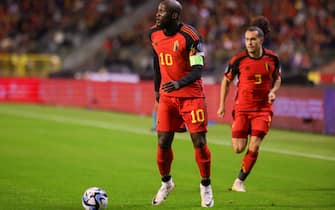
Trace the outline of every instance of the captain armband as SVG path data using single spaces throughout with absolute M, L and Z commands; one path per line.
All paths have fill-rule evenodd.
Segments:
M 191 55 L 190 58 L 190 64 L 191 66 L 196 65 L 204 65 L 204 60 L 202 55 L 196 54 L 195 55 Z

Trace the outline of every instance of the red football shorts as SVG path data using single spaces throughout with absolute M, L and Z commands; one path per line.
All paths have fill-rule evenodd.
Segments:
M 190 133 L 203 132 L 207 131 L 208 118 L 207 109 L 205 98 L 181 98 L 175 97 L 161 96 L 158 107 L 157 116 L 157 131 L 169 132 L 171 131 L 178 132 L 183 125 L 185 123 Z
M 263 112 L 242 112 L 236 111 L 238 112 L 233 112 L 232 134 L 233 139 L 234 138 L 246 138 L 249 136 L 247 135 L 256 136 L 262 138 L 267 134 L 270 128 L 272 119 L 272 113 L 271 111 Z

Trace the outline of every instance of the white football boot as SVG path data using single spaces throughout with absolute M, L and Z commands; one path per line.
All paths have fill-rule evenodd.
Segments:
M 244 182 L 237 178 L 237 180 L 236 178 L 231 189 L 232 191 L 241 192 L 246 192 L 245 185 L 244 187 Z
M 201 206 L 207 208 L 213 207 L 214 205 L 214 201 L 213 194 L 211 186 L 212 185 L 204 186 L 200 183 L 200 188 L 201 202 Z
M 162 184 L 156 195 L 153 199 L 152 201 L 152 205 L 159 205 L 163 202 L 165 201 L 169 194 L 175 187 L 175 185 L 171 178 L 168 182 L 162 182 Z

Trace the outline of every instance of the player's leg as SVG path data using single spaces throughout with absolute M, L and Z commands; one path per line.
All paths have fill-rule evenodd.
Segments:
M 195 159 L 199 169 L 201 178 L 200 186 L 201 204 L 202 207 L 213 207 L 214 205 L 214 199 L 211 184 L 211 153 L 207 145 L 206 138 L 206 132 L 200 132 L 198 133 L 191 133 L 191 136 L 194 148 L 195 155 Z
M 157 148 L 157 163 L 162 183 L 160 188 L 155 196 L 152 201 L 152 205 L 158 205 L 162 203 L 166 199 L 169 194 L 174 188 L 175 186 L 172 179 L 171 174 L 171 166 L 173 159 L 173 155 L 172 144 L 174 136 L 174 132 L 176 129 L 176 124 L 181 124 L 182 122 L 181 118 L 180 118 L 178 113 L 174 107 L 171 103 L 170 99 L 166 97 L 161 97 L 158 109 L 157 115 L 159 122 L 157 125 L 158 145 Z
M 250 128 L 250 122 L 247 114 L 239 112 L 235 112 L 237 113 L 233 113 L 232 133 L 232 139 L 231 143 L 233 151 L 236 153 L 240 153 L 244 151 L 247 145 L 248 140 L 248 136 Z
M 172 132 L 162 132 L 158 131 L 158 137 L 157 158 L 157 163 L 160 175 L 161 175 L 161 186 L 152 201 L 153 206 L 154 205 L 158 205 L 165 201 L 170 192 L 174 189 L 175 185 L 172 179 L 171 173 L 171 166 L 173 159 L 173 151 L 171 146 L 173 141 L 174 133 Z
M 240 186 L 240 190 L 241 192 L 245 192 L 244 182 L 250 173 L 258 158 L 258 152 L 261 144 L 264 137 L 267 133 L 270 127 L 271 119 L 272 114 L 270 113 L 264 112 L 266 113 L 255 113 L 251 121 L 251 127 L 252 127 L 250 140 L 249 141 L 248 150 L 244 156 L 242 162 L 242 164 L 238 180 L 236 180 L 236 186 Z
M 193 144 L 195 157 L 199 170 L 204 185 L 206 185 L 210 184 L 211 166 L 211 153 L 206 142 L 206 133 L 204 132 L 200 132 L 196 133 L 191 133 L 191 136 Z
M 232 133 L 232 147 L 234 152 L 239 153 L 240 153 L 244 151 L 247 145 L 248 141 L 248 135 L 250 131 L 250 121 L 248 115 L 245 113 L 236 112 L 233 116 Z M 239 175 L 235 180 L 231 188 L 234 191 L 241 192 L 245 192 L 245 189 L 243 181 L 240 176 L 240 173 Z
M 195 157 L 196 162 L 200 172 L 201 180 L 200 184 L 201 206 L 204 207 L 210 207 L 214 206 L 214 201 L 212 189 L 211 184 L 211 177 L 210 179 L 211 171 L 211 153 L 208 147 L 206 137 L 208 119 L 207 118 L 207 110 L 205 100 L 202 98 L 196 98 L 194 99 L 186 99 L 189 100 L 185 103 L 183 103 L 182 110 L 181 109 L 183 118 L 189 130 L 193 144 Z
M 257 160 L 258 156 L 258 149 L 260 144 L 262 140 L 262 139 L 256 136 L 251 136 L 249 141 L 249 145 L 248 150 L 244 156 L 242 160 L 242 163 L 240 171 L 237 179 L 235 179 L 232 189 L 233 191 L 242 192 L 246 192 L 245 185 L 244 187 L 244 182 L 248 176 Z
M 240 180 L 245 181 L 247 177 L 251 171 L 253 167 L 256 162 L 257 161 L 259 148 L 263 137 L 258 136 L 254 136 L 252 135 L 249 143 L 248 150 L 244 156 L 242 162 L 242 164 L 239 177 Z
M 232 138 L 231 142 L 232 148 L 235 153 L 240 153 L 244 151 L 247 145 L 248 139 L 247 141 L 247 137 L 245 138 Z

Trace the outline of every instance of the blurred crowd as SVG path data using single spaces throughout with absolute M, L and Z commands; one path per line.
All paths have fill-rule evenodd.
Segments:
M 40 0 L 0 0 L 0 52 L 11 53 L 11 52 L 20 53 L 61 53 L 65 54 L 74 47 L 78 47 L 88 38 L 102 29 L 111 24 L 141 2 L 136 0 L 50 0 L 46 1 Z
M 180 0 L 184 8 L 183 21 L 196 27 L 203 37 L 206 49 L 206 68 L 205 75 L 210 75 L 219 79 L 229 58 L 243 47 L 243 29 L 249 24 L 251 19 L 259 15 L 263 15 L 269 19 L 273 29 L 266 40 L 265 46 L 277 52 L 281 59 L 283 75 L 306 75 L 308 71 L 312 71 L 335 58 L 335 1 L 328 0 L 193 0 Z M 80 46 L 83 41 L 105 27 L 110 25 L 119 18 L 127 16 L 131 17 L 131 11 L 146 1 L 130 0 L 57 0 L 49 1 L 27 0 L 8 0 L 0 2 L 0 52 L 48 52 L 64 54 L 71 48 Z M 146 33 L 155 21 L 155 10 L 153 10 L 133 28 L 115 37 L 108 37 L 101 45 L 101 51 L 91 59 L 96 61 L 95 65 L 86 67 L 92 71 L 131 72 L 138 73 L 144 79 L 150 79 L 152 75 L 151 44 Z
M 214 78 L 219 78 L 222 73 L 229 58 L 234 54 L 242 49 L 244 44 L 243 39 L 243 31 L 250 22 L 251 19 L 259 15 L 263 15 L 269 19 L 273 28 L 266 41 L 265 46 L 276 51 L 280 55 L 283 72 L 283 76 L 306 75 L 308 71 L 312 71 L 324 64 L 335 58 L 335 2 L 330 0 L 283 0 L 279 2 L 275 0 L 257 0 L 253 1 L 243 0 L 182 0 L 184 8 L 183 20 L 197 28 L 204 39 L 206 47 L 206 75 L 214 75 Z M 141 38 L 136 33 L 130 32 L 128 34 L 106 41 L 108 50 L 113 51 L 109 46 L 116 44 L 114 54 L 121 52 L 126 55 L 119 60 L 130 57 L 126 54 L 131 54 L 141 49 L 140 59 L 136 58 L 133 62 L 143 75 L 150 75 L 151 70 L 150 65 L 150 44 L 145 36 Z M 154 14 L 150 14 L 143 22 L 139 23 L 136 30 L 139 30 L 139 34 L 146 34 L 147 29 L 155 22 Z M 115 59 L 117 55 L 111 56 Z

